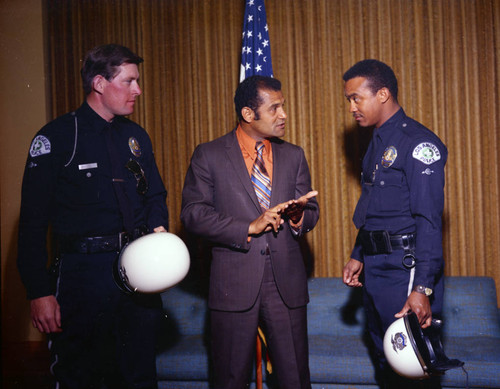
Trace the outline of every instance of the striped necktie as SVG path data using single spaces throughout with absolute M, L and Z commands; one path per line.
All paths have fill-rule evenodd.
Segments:
M 257 151 L 257 155 L 252 169 L 252 174 L 251 178 L 258 200 L 260 204 L 263 209 L 269 209 L 270 205 L 271 189 L 271 182 L 268 174 L 264 164 L 263 155 L 264 144 L 260 141 L 256 143 L 255 147 Z

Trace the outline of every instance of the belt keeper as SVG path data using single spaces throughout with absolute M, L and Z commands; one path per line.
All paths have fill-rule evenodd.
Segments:
M 413 233 L 410 235 L 402 235 L 401 238 L 405 255 L 403 257 L 402 263 L 406 268 L 411 269 L 416 266 L 416 259 L 414 253 L 414 249 L 412 249 L 412 246 L 415 246 L 414 237 Z
M 123 234 L 125 233 L 121 232 L 118 237 L 119 241 L 119 246 L 118 248 L 120 251 L 123 246 L 122 242 L 123 238 Z
M 411 244 L 410 243 L 410 236 L 408 235 L 402 235 L 401 240 L 402 238 L 403 248 L 404 249 L 406 253 L 406 251 L 410 251 Z

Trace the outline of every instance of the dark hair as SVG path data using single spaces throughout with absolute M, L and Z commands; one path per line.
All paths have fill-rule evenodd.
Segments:
M 95 76 L 100 75 L 109 81 L 116 75 L 116 68 L 124 63 L 135 64 L 139 64 L 143 62 L 143 58 L 140 57 L 127 48 L 123 46 L 115 44 L 108 44 L 106 45 L 98 46 L 89 51 L 85 57 L 81 71 L 81 75 L 83 83 L 83 88 L 86 95 L 90 94 L 92 90 L 92 82 Z
M 245 79 L 237 86 L 234 98 L 235 108 L 239 121 L 243 120 L 241 113 L 242 108 L 247 107 L 251 108 L 255 113 L 257 121 L 259 119 L 257 110 L 262 103 L 261 99 L 259 95 L 259 90 L 264 90 L 281 91 L 281 82 L 277 79 L 270 77 L 254 75 Z
M 346 81 L 356 77 L 364 77 L 368 80 L 370 88 L 374 94 L 383 87 L 386 87 L 390 92 L 395 101 L 397 102 L 398 88 L 397 79 L 393 71 L 389 66 L 382 62 L 374 59 L 368 59 L 358 62 L 343 74 L 343 80 Z

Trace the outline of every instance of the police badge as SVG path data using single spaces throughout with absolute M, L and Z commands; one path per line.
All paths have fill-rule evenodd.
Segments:
M 382 157 L 381 163 L 384 168 L 387 168 L 391 166 L 395 161 L 397 157 L 397 150 L 395 146 L 390 146 L 386 148 Z
M 141 148 L 139 144 L 139 143 L 135 137 L 130 137 L 128 142 L 131 153 L 136 157 L 140 157 L 141 155 Z

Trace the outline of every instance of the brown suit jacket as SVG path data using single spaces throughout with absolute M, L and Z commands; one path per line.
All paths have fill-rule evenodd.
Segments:
M 300 236 L 314 227 L 319 217 L 319 208 L 315 199 L 310 200 L 305 211 L 302 227 L 298 234 L 294 233 L 287 222 L 283 224 L 279 233 L 268 232 L 247 241 L 249 224 L 261 214 L 261 209 L 254 191 L 234 130 L 229 133 L 213 141 L 200 145 L 195 149 L 185 180 L 182 196 L 181 220 L 188 231 L 203 237 L 213 242 L 209 298 L 209 307 L 216 310 L 233 311 L 241 311 L 250 308 L 256 300 L 263 276 L 266 247 L 270 248 L 272 265 L 277 286 L 285 304 L 291 308 L 302 306 L 309 302 L 306 271 L 298 240 Z M 273 181 L 271 199 L 271 207 L 282 202 L 300 197 L 312 190 L 309 169 L 303 150 L 299 147 L 279 139 L 272 139 L 273 165 Z

